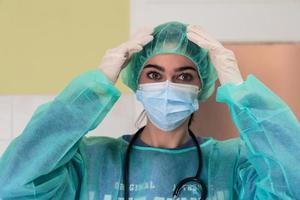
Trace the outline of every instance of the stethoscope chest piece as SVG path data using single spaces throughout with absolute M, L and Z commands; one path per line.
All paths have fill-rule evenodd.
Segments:
M 199 178 L 195 177 L 189 177 L 184 179 L 177 184 L 175 189 L 173 193 L 173 200 L 177 200 L 183 198 L 189 193 L 188 196 L 189 196 L 195 199 L 201 200 L 205 200 L 207 196 L 207 192 L 206 188 L 204 184 Z

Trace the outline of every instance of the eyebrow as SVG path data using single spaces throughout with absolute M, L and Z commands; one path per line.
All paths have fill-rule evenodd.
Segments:
M 154 64 L 147 64 L 144 68 L 144 69 L 149 68 L 154 68 L 160 71 L 164 72 L 165 71 L 164 68 L 158 65 Z
M 144 68 L 144 69 L 147 68 L 154 68 L 160 71 L 165 72 L 164 68 L 163 67 L 156 64 L 147 64 Z M 195 68 L 191 66 L 182 66 L 178 68 L 174 71 L 176 72 L 188 70 L 192 70 L 197 72 Z
M 174 71 L 176 72 L 188 70 L 192 70 L 196 72 L 197 72 L 195 68 L 191 66 L 183 66 L 178 68 Z

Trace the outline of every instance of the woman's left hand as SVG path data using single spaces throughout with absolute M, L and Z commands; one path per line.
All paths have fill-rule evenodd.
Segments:
M 189 25 L 187 28 L 187 38 L 191 41 L 199 46 L 208 50 L 211 61 L 215 67 L 221 84 L 231 83 L 238 84 L 242 83 L 243 79 L 239 70 L 236 59 L 234 53 L 230 50 L 225 48 L 222 44 L 212 37 L 201 27 L 197 25 Z

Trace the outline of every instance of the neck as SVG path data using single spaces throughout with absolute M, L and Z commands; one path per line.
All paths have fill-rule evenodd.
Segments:
M 171 131 L 167 132 L 159 129 L 148 120 L 147 119 L 147 123 L 141 135 L 141 140 L 145 143 L 149 145 L 154 147 L 167 148 L 175 148 L 180 146 L 187 142 L 189 138 L 188 129 L 188 120 L 183 124 L 177 128 Z

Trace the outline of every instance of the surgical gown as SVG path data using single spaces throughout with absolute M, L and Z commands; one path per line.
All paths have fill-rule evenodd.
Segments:
M 121 94 L 101 72 L 94 70 L 85 73 L 76 78 L 52 101 L 40 106 L 35 112 L 21 135 L 13 140 L 3 155 L 0 161 L 0 199 L 36 199 L 62 199 L 119 200 L 123 199 L 124 188 L 123 181 L 123 168 L 125 152 L 128 142 L 121 137 L 117 138 L 103 137 L 86 137 L 85 135 L 102 121 Z M 208 187 L 208 200 L 247 199 L 300 199 L 300 129 L 299 122 L 288 106 L 253 75 L 249 75 L 246 81 L 240 85 L 226 84 L 217 89 L 217 101 L 226 103 L 229 107 L 232 118 L 240 133 L 240 137 L 223 141 L 219 141 L 209 137 L 205 137 L 200 145 L 204 163 L 200 177 Z M 194 175 L 197 169 L 197 152 L 195 147 L 189 147 L 177 150 L 149 147 L 145 147 L 134 145 L 132 150 L 130 170 L 130 196 L 134 199 L 153 200 L 170 200 L 176 183 L 186 177 Z M 189 195 L 181 199 L 193 199 Z

